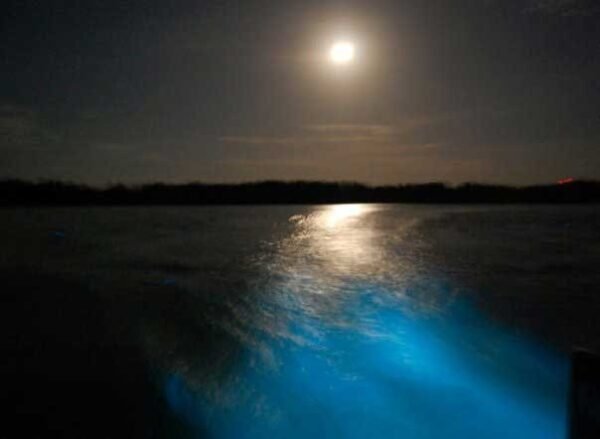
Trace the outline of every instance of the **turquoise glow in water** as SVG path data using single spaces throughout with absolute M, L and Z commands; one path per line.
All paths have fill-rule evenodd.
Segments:
M 600 210 L 591 206 L 471 206 L 341 205 L 335 206 L 192 207 L 83 209 L 8 209 L 0 217 L 5 236 L 0 263 L 7 297 L 5 342 L 28 341 L 11 361 L 19 365 L 5 395 L 12 401 L 21 398 L 26 409 L 7 424 L 43 433 L 62 424 L 69 431 L 115 434 L 122 424 L 157 437 L 264 437 L 565 438 L 568 363 L 561 353 L 579 345 L 597 352 L 599 328 L 600 247 L 580 244 L 600 242 Z M 69 370 L 77 377 L 96 377 L 89 387 L 101 387 L 87 402 L 79 378 L 63 388 Z M 144 378 L 149 369 L 170 410 L 165 412 Z M 49 417 L 30 422 L 41 402 Z
M 362 315 L 361 324 L 355 327 L 329 325 L 320 319 L 308 318 L 290 329 L 298 343 L 287 339 L 267 338 L 272 360 L 267 362 L 255 352 L 247 351 L 230 380 L 220 388 L 216 396 L 188 383 L 182 375 L 172 374 L 165 379 L 165 395 L 172 409 L 200 432 L 215 437 L 257 438 L 262 437 L 392 437 L 415 438 L 443 437 L 456 438 L 563 438 L 566 434 L 566 397 L 568 366 L 564 359 L 528 341 L 505 332 L 484 320 L 466 302 L 456 302 L 447 306 L 443 314 L 427 314 L 395 309 L 376 301 L 384 292 L 372 288 L 356 295 L 343 311 L 347 315 Z
M 211 328 L 220 327 L 236 353 L 216 357 L 230 359 L 213 367 L 193 368 L 201 356 L 221 351 L 222 343 L 200 344 L 197 349 L 189 349 L 181 361 L 165 372 L 164 393 L 172 410 L 197 432 L 198 436 L 240 438 L 283 437 L 289 438 L 322 437 L 364 438 L 389 437 L 416 438 L 560 438 L 566 437 L 568 368 L 567 359 L 525 335 L 491 321 L 468 299 L 475 296 L 444 276 L 444 269 L 410 218 L 400 220 L 382 207 L 358 205 L 316 208 L 308 215 L 291 216 L 289 231 L 252 258 L 255 262 L 252 288 L 241 299 L 239 294 L 225 305 L 227 312 L 208 312 Z

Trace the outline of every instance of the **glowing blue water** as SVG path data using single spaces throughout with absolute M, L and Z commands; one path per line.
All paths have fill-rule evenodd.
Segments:
M 565 438 L 568 361 L 561 355 L 576 345 L 598 350 L 599 319 L 600 247 L 580 244 L 600 242 L 600 211 L 597 206 L 446 206 L 338 205 L 334 206 L 205 207 L 7 210 L 0 217 L 2 250 L 0 269 L 13 273 L 44 273 L 86 284 L 100 298 L 114 343 L 138 344 L 171 411 L 188 426 L 194 437 L 250 437 Z M 152 427 L 154 415 L 162 432 L 161 408 L 142 418 Z M 180 437 L 186 430 L 167 422 L 168 437 Z
M 273 338 L 267 340 L 275 361 L 266 364 L 259 354 L 249 350 L 230 381 L 221 387 L 217 398 L 190 384 L 178 373 L 165 379 L 165 394 L 172 409 L 199 431 L 212 437 L 252 438 L 265 437 L 344 437 L 353 438 L 376 437 L 428 438 L 433 437 L 464 438 L 564 438 L 566 433 L 566 395 L 568 370 L 566 361 L 531 342 L 505 332 L 484 320 L 464 301 L 449 304 L 442 314 L 427 314 L 392 308 L 377 299 L 386 293 L 372 288 L 356 296 L 343 310 L 346 315 L 360 316 L 360 325 L 353 327 L 339 327 L 315 318 L 305 318 L 301 323 L 293 325 L 292 331 L 303 343 Z

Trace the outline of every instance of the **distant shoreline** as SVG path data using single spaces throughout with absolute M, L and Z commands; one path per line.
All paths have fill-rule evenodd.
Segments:
M 206 184 L 202 183 L 174 184 L 155 183 L 136 186 L 115 185 L 105 188 L 56 181 L 30 182 L 19 180 L 2 180 L 0 184 L 0 206 L 130 206 L 173 205 L 268 205 L 301 204 L 370 203 L 458 204 L 585 204 L 600 203 L 600 181 L 571 181 L 567 183 L 516 187 L 473 183 L 451 186 L 442 183 L 408 184 L 389 186 L 368 186 L 361 183 L 301 181 L 293 182 L 273 181 L 233 184 Z

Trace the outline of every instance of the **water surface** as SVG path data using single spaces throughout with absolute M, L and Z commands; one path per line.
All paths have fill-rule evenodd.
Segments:
M 14 350 L 15 370 L 30 365 L 28 376 L 16 370 L 15 376 L 30 383 L 20 404 L 29 412 L 39 412 L 40 386 L 57 382 L 70 386 L 72 371 L 91 370 L 82 377 L 112 386 L 112 394 L 100 393 L 93 410 L 109 409 L 103 416 L 127 423 L 109 410 L 127 402 L 127 410 L 138 406 L 136 395 L 147 402 L 130 419 L 141 436 L 232 437 L 398 437 L 565 438 L 567 422 L 568 352 L 575 346 L 598 348 L 600 302 L 595 293 L 600 277 L 595 268 L 600 262 L 600 211 L 595 207 L 460 207 L 380 205 L 337 205 L 329 206 L 25 209 L 4 210 L 1 222 L 4 246 L 0 261 L 4 281 L 15 294 L 4 295 L 8 319 L 22 336 L 4 341 Z M 90 415 L 77 431 L 92 432 L 101 416 Z M 91 356 L 93 360 L 79 365 L 79 358 Z M 44 413 L 44 422 L 60 419 Z M 48 335 L 45 328 L 65 328 Z M 30 361 L 32 351 L 40 361 Z

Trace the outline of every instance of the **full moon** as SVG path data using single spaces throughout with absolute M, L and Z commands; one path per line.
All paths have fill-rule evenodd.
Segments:
M 329 57 L 331 61 L 335 64 L 347 64 L 353 61 L 355 54 L 355 48 L 353 44 L 349 42 L 344 41 L 340 41 L 333 44 L 330 49 L 329 53 Z

